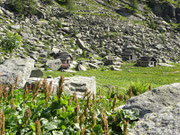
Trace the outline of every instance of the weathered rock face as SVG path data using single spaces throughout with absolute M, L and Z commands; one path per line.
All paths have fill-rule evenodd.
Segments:
M 174 30 L 164 21 L 160 18 L 151 13 L 150 15 L 156 28 L 148 28 L 153 25 L 151 21 L 150 23 L 149 15 L 141 17 L 143 22 L 144 20 L 149 27 L 145 25 L 140 25 L 129 20 L 124 20 L 120 18 L 110 10 L 104 10 L 104 8 L 98 5 L 96 10 L 90 8 L 96 6 L 92 3 L 88 3 L 84 0 L 75 2 L 78 6 L 84 5 L 88 6 L 91 10 L 80 10 L 80 12 L 89 12 L 89 14 L 79 15 L 73 15 L 69 16 L 64 9 L 54 5 L 49 7 L 42 5 L 38 8 L 42 10 L 42 15 L 35 16 L 23 19 L 18 17 L 13 13 L 8 10 L 3 5 L 0 9 L 3 15 L 2 20 L 0 26 L 0 35 L 6 35 L 5 31 L 16 32 L 20 30 L 20 34 L 25 41 L 27 46 L 23 47 L 25 52 L 20 53 L 22 57 L 26 53 L 38 62 L 41 63 L 45 63 L 50 55 L 48 55 L 52 53 L 56 54 L 60 51 L 68 51 L 74 58 L 81 57 L 85 54 L 96 54 L 102 57 L 106 56 L 110 53 L 114 54 L 119 57 L 121 57 L 122 51 L 124 48 L 131 49 L 136 53 L 138 57 L 145 55 L 149 55 L 156 56 L 158 59 L 168 61 L 179 61 L 180 49 L 180 43 L 179 32 Z M 173 8 L 173 6 L 167 4 L 167 5 L 160 6 L 160 10 L 159 13 L 163 15 L 168 15 L 172 19 L 175 17 L 178 22 L 179 20 L 179 8 Z M 150 3 L 153 3 L 152 8 L 159 5 L 155 4 L 160 0 L 151 0 Z M 62 27 L 58 27 L 59 20 L 58 16 L 61 16 Z M 122 7 L 122 3 L 116 6 L 117 10 L 125 7 Z M 108 16 L 100 15 L 92 15 L 93 11 L 99 14 L 105 14 Z M 111 15 L 116 17 L 116 19 L 110 17 Z M 45 43 L 51 43 L 47 47 Z M 9 26 L 12 28 L 9 31 Z M 42 58 L 46 60 L 41 61 Z M 158 10 L 159 8 L 154 8 Z M 139 14 L 138 16 L 143 16 Z
M 60 59 L 56 59 L 54 60 L 49 60 L 46 62 L 46 66 L 52 70 L 57 71 L 60 69 L 62 63 Z
M 34 60 L 33 60 L 29 58 L 24 59 L 20 58 L 14 58 L 7 60 L 2 64 L 0 66 L 0 74 L 1 72 L 0 78 L 0 82 L 2 83 L 6 83 L 6 84 L 14 82 L 15 78 L 18 77 L 18 86 L 20 87 L 24 87 L 25 84 L 30 76 L 31 72 L 34 67 Z
M 69 77 L 65 78 L 64 85 L 64 91 L 68 94 L 73 95 L 74 92 L 76 92 L 78 97 L 81 97 L 84 93 L 86 90 L 91 91 L 92 94 L 96 94 L 96 82 L 95 77 L 86 77 L 80 76 L 77 76 L 73 77 Z M 52 89 L 54 90 L 53 93 L 54 94 L 56 94 L 56 91 L 58 87 L 58 84 L 60 77 L 56 78 L 47 78 L 47 82 L 50 83 L 52 80 L 52 85 L 53 85 Z M 28 78 L 30 79 L 26 82 L 30 84 L 36 82 L 34 81 L 44 80 L 41 78 Z
M 81 96 L 86 90 L 91 91 L 91 93 L 96 95 L 96 82 L 95 77 L 90 77 L 74 76 L 76 77 L 71 77 L 65 78 L 65 81 L 64 88 L 67 93 L 71 94 L 75 93 L 73 92 L 76 91 L 77 95 Z
M 154 13 L 159 16 L 163 17 L 165 20 L 169 22 L 173 19 L 176 19 L 173 21 L 177 21 L 175 22 L 179 23 L 180 19 L 179 20 L 180 16 L 179 14 L 180 12 L 179 8 L 176 8 L 174 5 L 167 2 L 165 3 L 160 2 L 162 1 L 156 0 L 151 0 L 150 2 L 149 0 L 149 5 L 153 10 Z
M 176 84 L 166 85 L 162 86 L 138 96 L 131 98 L 126 104 L 123 108 L 124 109 L 129 109 L 138 110 L 140 114 L 140 120 L 135 124 L 135 128 L 134 128 L 129 131 L 129 135 L 148 135 L 146 134 L 155 135 L 161 135 L 163 134 L 168 135 L 172 134 L 175 135 L 179 135 L 180 131 L 180 83 L 174 83 Z

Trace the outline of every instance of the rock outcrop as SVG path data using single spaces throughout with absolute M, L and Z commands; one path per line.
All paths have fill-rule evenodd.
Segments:
M 46 66 L 52 70 L 57 71 L 61 68 L 61 65 L 62 63 L 60 59 L 57 59 L 53 60 L 49 60 L 46 62 Z
M 25 84 L 29 78 L 32 70 L 34 67 L 34 63 L 35 63 L 33 59 L 29 58 L 24 59 L 20 58 L 11 58 L 13 59 L 9 59 L 5 61 L 5 62 L 0 65 L 0 81 L 2 84 L 6 84 L 13 83 L 15 80 L 17 76 L 18 78 L 18 87 L 24 87 Z
M 146 13 L 145 5 L 140 6 L 144 14 L 137 14 L 141 19 L 137 21 L 136 19 L 130 18 L 123 19 L 120 15 L 99 5 L 95 2 L 90 2 L 88 3 L 84 0 L 81 1 L 74 1 L 79 8 L 76 11 L 78 15 L 69 14 L 61 7 L 55 5 L 51 6 L 42 5 L 39 2 L 39 9 L 42 9 L 43 17 L 36 16 L 20 18 L 14 13 L 9 11 L 4 4 L 0 6 L 0 9 L 3 15 L 0 17 L 1 21 L 0 28 L 0 35 L 6 36 L 6 31 L 15 33 L 18 32 L 23 37 L 23 45 L 19 51 L 19 53 L 14 53 L 15 56 L 21 56 L 26 57 L 26 54 L 33 58 L 37 63 L 44 64 L 50 59 L 55 59 L 49 54 L 61 51 L 66 51 L 72 54 L 73 60 L 82 57 L 89 59 L 97 59 L 102 61 L 105 56 L 112 54 L 121 58 L 124 49 L 132 49 L 138 57 L 145 55 L 156 56 L 160 62 L 175 61 L 179 61 L 180 49 L 180 36 L 179 32 L 173 29 L 172 26 L 159 17 L 150 12 Z M 124 8 L 128 2 L 123 0 L 117 2 L 116 6 L 119 10 Z M 0 61 L 7 58 L 0 53 Z M 179 16 L 179 10 L 177 7 L 175 14 Z M 98 55 L 98 58 L 92 57 L 94 54 Z M 158 1 L 160 0 L 153 0 L 153 3 Z M 88 10 L 85 10 L 84 7 L 88 7 Z M 169 13 L 169 9 L 165 12 Z M 180 19 L 176 16 L 176 20 Z M 163 11 L 164 7 L 160 9 Z M 42 68 L 41 66 L 36 68 Z
M 157 88 L 138 96 L 134 97 L 127 101 L 127 102 L 123 108 L 124 109 L 129 109 L 138 110 L 140 115 L 139 114 L 140 119 L 137 123 L 136 121 L 135 127 L 129 131 L 129 135 L 149 135 L 147 134 L 154 135 L 179 135 L 180 131 L 180 83 L 175 83 L 170 85 L 166 85 Z
M 81 97 L 86 91 L 87 90 L 91 92 L 91 93 L 96 95 L 96 81 L 95 77 L 87 77 L 79 76 L 75 76 L 73 77 L 66 77 L 64 81 L 64 92 L 68 94 L 73 95 L 74 92 L 76 92 L 78 97 Z M 52 86 L 53 94 L 56 94 L 58 86 L 58 84 L 60 77 L 56 77 L 58 78 L 47 78 L 47 83 L 50 83 L 52 80 Z M 43 78 L 29 78 L 27 82 L 28 84 L 32 84 L 36 81 L 41 81 L 39 80 L 43 81 Z

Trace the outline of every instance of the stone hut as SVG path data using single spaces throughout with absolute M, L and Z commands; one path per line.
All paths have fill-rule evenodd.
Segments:
M 125 61 L 136 61 L 137 60 L 137 56 L 135 54 L 132 50 L 124 50 L 122 54 L 122 60 Z
M 69 53 L 65 52 L 60 52 L 54 55 L 55 60 L 56 59 L 60 59 L 62 63 L 61 68 L 62 69 L 68 69 L 70 66 L 71 60 L 72 62 L 72 57 Z
M 137 62 L 137 66 L 148 67 L 156 67 L 157 66 L 157 62 L 156 58 L 149 56 L 144 56 L 146 57 L 141 57 Z

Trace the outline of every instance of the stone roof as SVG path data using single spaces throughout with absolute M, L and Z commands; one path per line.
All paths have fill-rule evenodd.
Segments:
M 65 52 L 61 52 L 57 53 L 55 57 L 62 59 L 64 59 L 64 60 L 68 58 L 69 56 L 72 60 L 72 57 L 69 53 Z
M 144 56 L 140 58 L 140 61 L 145 61 L 146 62 L 153 61 L 157 62 L 156 58 L 155 58 L 151 56 Z

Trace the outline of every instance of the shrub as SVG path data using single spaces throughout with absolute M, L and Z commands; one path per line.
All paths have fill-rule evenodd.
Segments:
M 132 8 L 132 12 L 135 13 L 138 9 L 138 0 L 130 0 L 130 4 Z
M 133 95 L 135 96 L 143 93 L 147 91 L 148 91 L 149 87 L 149 84 L 146 84 L 142 82 L 138 81 L 136 82 L 132 82 L 130 87 L 132 90 Z
M 53 0 L 41 0 L 41 2 L 48 4 L 52 4 L 53 2 Z
M 52 82 L 48 83 L 46 78 L 42 81 L 35 82 L 35 84 L 31 86 L 31 85 L 25 87 L 25 90 L 23 89 L 16 90 L 16 83 L 18 80 L 16 78 L 15 84 L 11 84 L 10 86 L 0 85 L 0 104 L 1 102 L 0 111 L 0 122 L 4 125 L 3 130 L 4 134 L 20 135 L 32 135 L 36 133 L 36 135 L 42 134 L 43 135 L 67 135 L 69 134 L 74 135 L 95 134 L 99 135 L 106 134 L 112 135 L 119 134 L 123 134 L 123 129 L 127 130 L 127 126 L 132 127 L 137 119 L 138 114 L 134 111 L 119 109 L 115 109 L 116 106 L 120 106 L 120 100 L 115 96 L 109 99 L 102 96 L 93 96 L 90 92 L 86 91 L 84 94 L 83 98 L 78 99 L 75 91 L 72 97 L 65 94 L 63 85 L 64 79 L 62 75 L 57 89 L 57 95 L 53 95 L 53 87 Z M 0 135 L 2 131 L 0 127 Z M 7 88 L 9 91 L 8 93 Z
M 156 27 L 155 23 L 152 17 L 149 17 L 149 19 L 148 26 L 153 29 L 154 29 L 155 31 Z
M 7 31 L 6 36 L 5 38 L 0 37 L 1 40 L 0 43 L 1 50 L 6 53 L 10 53 L 11 54 L 12 53 L 14 49 L 16 49 L 22 44 L 22 40 L 21 36 L 17 33 L 14 34 L 10 32 L 8 32 Z
M 67 10 L 71 13 L 72 13 L 74 8 L 74 4 L 73 0 L 55 0 L 61 5 L 65 5 Z
M 17 12 L 17 13 L 22 15 L 22 14 L 26 15 L 30 15 L 28 14 L 32 15 L 37 13 L 37 1 L 35 0 L 7 0 L 7 5 L 12 11 Z
M 66 7 L 69 12 L 72 13 L 74 4 L 73 1 L 74 0 L 67 0 L 67 2 Z

